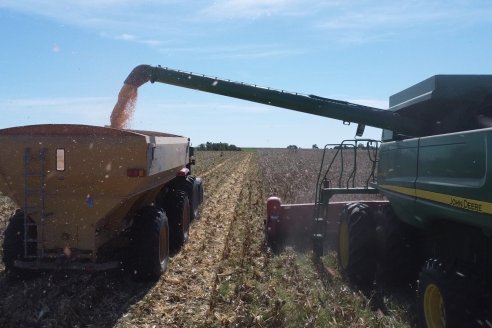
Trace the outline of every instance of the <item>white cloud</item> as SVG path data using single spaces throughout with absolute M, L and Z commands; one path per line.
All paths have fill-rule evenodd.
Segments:
M 299 55 L 305 53 L 305 50 L 287 47 L 279 44 L 242 44 L 240 45 L 230 44 L 226 46 L 191 47 L 161 47 L 159 51 L 165 54 L 174 53 L 178 53 L 199 54 L 202 56 L 206 56 L 210 58 L 229 59 L 245 59 L 254 58 L 277 57 Z
M 69 116 L 71 123 L 96 124 L 107 124 L 111 113 L 115 103 L 115 98 L 105 97 L 90 97 L 82 98 L 41 98 L 19 99 L 0 100 L 0 115 L 6 118 L 1 122 L 0 126 L 5 127 L 19 125 L 44 123 L 48 122 L 59 123 L 66 120 Z
M 44 107 L 48 106 L 53 107 L 70 107 L 74 105 L 78 107 L 90 104 L 105 102 L 109 101 L 112 98 L 102 97 L 89 97 L 85 98 L 81 97 L 77 97 L 73 98 L 40 98 L 18 99 L 0 100 L 0 108 L 4 109 L 9 108 L 17 110 L 25 108 L 40 107 Z
M 204 9 L 201 13 L 209 18 L 255 18 L 263 16 L 282 15 L 286 15 L 290 16 L 299 15 L 305 12 L 305 7 L 302 6 L 306 3 L 306 1 L 298 0 L 220 0 L 214 2 L 212 5 Z
M 116 36 L 115 35 L 115 39 L 130 41 L 134 41 L 136 39 L 134 35 L 123 33 L 125 34 L 123 34 Z
M 464 26 L 471 22 L 477 23 L 486 21 L 488 22 L 492 21 L 492 7 L 484 1 L 463 1 L 457 0 L 444 2 L 429 0 L 416 0 L 414 1 L 392 2 L 386 1 L 376 3 L 361 1 L 348 1 L 345 6 L 339 8 L 334 15 L 327 15 L 324 17 L 320 17 L 316 24 L 317 28 L 336 31 L 373 31 L 377 29 L 385 30 L 415 28 L 434 26 L 451 26 L 455 25 Z
M 69 25 L 97 31 L 101 36 L 156 47 L 171 43 L 177 46 L 182 39 L 205 38 L 216 32 L 231 36 L 223 24 L 232 22 L 239 25 L 252 19 L 259 22 L 268 21 L 270 17 L 287 17 L 296 16 L 296 31 L 303 31 L 333 40 L 349 43 L 362 43 L 375 42 L 394 37 L 401 30 L 443 27 L 452 28 L 492 21 L 492 7 L 489 0 L 451 0 L 444 2 L 436 0 L 391 1 L 385 0 L 376 2 L 365 0 L 329 0 L 325 1 L 303 0 L 217 0 L 211 3 L 195 0 L 184 1 L 172 0 L 161 1 L 155 0 L 136 1 L 124 0 L 98 0 L 61 2 L 54 0 L 1 0 L 0 7 L 30 14 L 43 16 Z M 268 49 L 244 54 L 247 58 L 274 56 L 289 54 L 290 49 Z
M 102 37 L 130 42 L 148 45 L 149 46 L 155 47 L 159 46 L 163 44 L 161 41 L 150 39 L 144 39 L 132 34 L 126 33 L 124 33 L 116 35 L 112 35 L 104 32 L 105 33 L 99 33 Z

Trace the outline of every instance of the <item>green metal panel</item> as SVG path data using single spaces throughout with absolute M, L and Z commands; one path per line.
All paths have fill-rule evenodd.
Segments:
M 380 155 L 378 171 L 378 184 L 385 184 L 390 183 L 405 187 L 412 187 L 413 189 L 417 173 L 418 139 L 407 139 L 407 140 L 383 143 L 380 148 Z
M 439 190 L 456 187 L 464 187 L 461 192 L 471 191 L 470 187 L 481 187 L 484 183 L 486 168 L 486 132 L 476 132 L 456 133 L 445 135 L 420 138 L 419 157 L 418 178 L 417 185 Z
M 415 225 L 414 216 L 414 204 L 415 200 L 414 193 L 415 183 L 417 176 L 418 150 L 418 139 L 407 139 L 407 140 L 383 143 L 380 148 L 378 171 L 378 188 L 390 201 L 394 210 L 402 220 Z
M 472 104 L 480 102 L 485 98 L 490 95 L 492 88 L 492 75 L 435 75 L 408 88 L 391 96 L 389 100 L 390 110 L 397 110 L 411 107 L 413 112 L 416 108 L 424 108 L 440 111 L 449 111 L 450 107 L 461 107 L 465 108 Z
M 492 128 L 461 133 L 456 133 L 420 139 L 418 178 L 416 182 L 416 217 L 423 222 L 428 224 L 435 220 L 447 219 L 486 229 L 492 229 L 492 197 L 491 184 L 487 182 L 488 173 L 487 164 L 490 152 L 490 139 L 492 135 Z
M 379 174 L 377 187 L 391 202 L 397 215 L 404 221 L 415 226 L 431 226 L 434 221 L 447 220 L 458 222 L 492 231 L 492 185 L 487 163 L 491 161 L 492 143 L 492 129 L 478 130 L 384 143 L 381 147 L 378 170 Z
M 488 123 L 479 119 L 484 115 L 490 117 L 492 102 L 492 75 L 435 75 L 390 97 L 390 110 L 398 112 L 400 116 L 420 121 L 422 134 L 412 136 L 426 136 L 491 127 Z

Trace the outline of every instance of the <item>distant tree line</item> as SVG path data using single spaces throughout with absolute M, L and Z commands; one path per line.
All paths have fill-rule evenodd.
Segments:
M 296 145 L 290 145 L 286 147 L 288 148 L 286 149 L 293 150 L 297 150 L 302 148 L 300 147 L 299 147 Z M 313 144 L 312 147 L 312 149 L 319 149 L 318 145 L 317 144 Z
M 362 149 L 376 149 L 376 147 L 372 145 L 360 143 L 358 143 L 357 146 L 357 148 Z M 352 145 L 342 144 L 344 145 L 334 146 L 333 149 L 352 149 L 355 147 Z
M 376 149 L 376 146 L 375 146 L 371 144 L 357 143 L 357 148 L 362 149 Z M 353 149 L 355 145 L 351 144 L 341 144 L 337 146 L 335 146 L 332 148 L 330 149 Z M 291 145 L 287 146 L 288 151 L 289 150 L 295 150 L 302 149 L 296 145 Z M 317 144 L 313 144 L 312 147 L 312 149 L 319 149 L 319 147 Z
M 232 144 L 230 145 L 227 143 L 221 143 L 223 142 L 215 143 L 211 142 L 207 142 L 201 144 L 196 147 L 197 150 L 206 151 L 241 151 L 241 148 L 238 147 Z

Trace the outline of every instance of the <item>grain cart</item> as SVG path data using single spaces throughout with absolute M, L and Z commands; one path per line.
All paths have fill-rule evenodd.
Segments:
M 364 124 L 383 129 L 382 142 L 376 153 L 377 177 L 365 187 L 332 188 L 323 178 L 325 174 L 319 173 L 315 204 L 283 205 L 277 197 L 267 201 L 266 239 L 271 245 L 280 244 L 286 234 L 306 233 L 312 238 L 314 254 L 322 255 L 328 225 L 338 219 L 338 232 L 337 245 L 340 270 L 349 281 L 359 287 L 366 288 L 372 284 L 376 275 L 385 281 L 396 280 L 415 271 L 418 273 L 418 306 L 420 325 L 431 327 L 446 327 L 461 326 L 478 318 L 481 324 L 491 302 L 492 252 L 492 139 L 491 119 L 492 111 L 492 75 L 436 75 L 390 97 L 390 110 L 384 110 L 321 97 L 287 92 L 165 68 L 142 65 L 133 70 L 141 77 L 138 83 L 159 82 L 209 92 L 359 124 L 357 134 L 362 135 Z M 358 194 L 361 201 L 332 203 L 329 199 L 338 194 Z M 381 194 L 385 200 L 372 202 L 362 201 L 364 194 Z
M 0 190 L 16 202 L 19 208 L 11 218 L 5 232 L 3 246 L 3 259 L 7 273 L 14 275 L 27 274 L 33 270 L 63 269 L 104 270 L 118 267 L 120 263 L 118 254 L 122 254 L 129 271 L 136 279 L 145 280 L 157 278 L 167 267 L 169 256 L 169 247 L 179 247 L 187 240 L 190 221 L 197 215 L 202 196 L 201 180 L 190 174 L 192 149 L 188 138 L 175 135 L 155 132 L 122 130 L 96 126 L 61 124 L 47 124 L 0 129 Z

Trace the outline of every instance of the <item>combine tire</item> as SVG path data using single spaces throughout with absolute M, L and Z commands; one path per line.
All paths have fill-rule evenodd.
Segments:
M 379 252 L 378 261 L 377 280 L 385 285 L 397 285 L 409 282 L 415 282 L 418 277 L 419 268 L 422 266 L 421 257 L 421 249 L 418 242 L 419 238 L 416 231 L 411 227 L 402 222 L 398 219 L 389 205 L 385 205 L 378 208 L 374 215 L 376 223 L 376 233 Z
M 5 271 L 10 278 L 29 278 L 31 271 L 21 269 L 14 267 L 14 262 L 17 260 L 25 260 L 24 247 L 24 233 L 25 229 L 24 222 L 24 214 L 22 210 L 17 210 L 14 215 L 10 218 L 9 223 L 4 233 L 3 250 L 3 260 L 5 267 Z M 28 250 L 28 254 L 35 254 L 36 251 L 35 244 L 33 244 Z M 35 238 L 35 231 L 28 238 Z
M 271 222 L 265 224 L 265 231 L 267 248 L 268 246 L 274 254 L 278 254 L 281 253 L 284 248 L 284 240 L 283 236 L 279 230 L 279 226 L 278 222 Z
M 157 280 L 167 269 L 169 258 L 169 231 L 168 220 L 164 212 L 157 207 L 149 206 L 140 210 L 135 219 L 132 228 L 130 240 L 130 272 L 134 280 L 139 281 L 146 281 Z
M 190 214 L 190 204 L 188 194 L 184 191 L 176 190 L 167 194 L 165 205 L 167 215 L 169 219 L 170 237 L 170 243 L 171 249 L 176 250 L 183 246 L 189 238 Z
M 351 283 L 357 287 L 364 290 L 371 286 L 374 280 L 376 265 L 376 252 L 375 229 L 375 224 L 367 205 L 362 203 L 354 203 L 346 205 L 341 214 L 338 237 L 338 261 L 341 274 Z
M 420 325 L 423 327 L 435 328 L 468 327 L 472 326 L 470 311 L 474 306 L 474 296 L 467 276 L 458 270 L 452 265 L 438 259 L 430 259 L 425 264 L 419 276 L 419 281 L 417 293 L 419 312 L 418 310 Z

